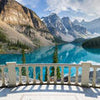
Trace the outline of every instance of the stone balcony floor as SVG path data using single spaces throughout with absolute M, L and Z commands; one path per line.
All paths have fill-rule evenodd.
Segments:
M 100 100 L 100 89 L 96 88 L 84 88 L 77 86 L 61 85 L 29 85 L 27 86 L 21 86 L 13 88 L 0 88 L 0 100 Z

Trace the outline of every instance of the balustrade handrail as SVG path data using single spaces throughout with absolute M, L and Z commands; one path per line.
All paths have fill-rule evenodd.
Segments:
M 22 79 L 22 71 L 21 73 L 22 67 L 25 67 L 26 69 L 26 84 L 30 84 L 29 81 L 29 72 L 28 67 L 32 67 L 33 69 L 33 82 L 32 84 L 58 84 L 57 75 L 57 67 L 61 67 L 61 80 L 59 84 L 66 84 L 66 82 L 64 80 L 64 68 L 67 67 L 69 68 L 68 79 L 67 84 L 71 84 L 72 83 L 71 80 L 71 67 L 75 67 L 76 69 L 75 85 L 87 86 L 88 87 L 90 86 L 89 83 L 89 78 L 90 68 L 93 68 L 93 79 L 92 84 L 91 86 L 96 87 L 97 87 L 96 82 L 96 72 L 97 68 L 100 68 L 100 65 L 93 65 L 90 63 L 73 64 L 59 63 L 42 63 L 26 64 L 16 64 L 16 62 L 7 62 L 6 65 L 0 65 L 0 68 L 2 72 L 1 71 L 2 86 L 15 86 L 17 85 L 16 82 L 16 75 L 17 77 L 15 67 L 18 67 L 19 69 L 19 83 L 18 85 L 21 85 L 23 80 Z M 47 66 L 45 67 L 47 67 L 47 82 L 44 82 L 43 79 L 43 67 Z M 36 67 L 40 67 L 40 83 L 37 83 L 36 74 Z M 51 82 L 50 71 L 50 67 L 54 67 L 55 71 L 54 69 L 54 80 L 53 80 L 54 82 L 53 83 Z M 83 68 L 82 69 L 81 82 L 81 84 L 79 84 L 78 79 L 79 67 Z M 8 80 L 9 80 L 8 84 L 6 84 L 5 73 L 4 69 L 7 68 L 8 68 Z
M 59 66 L 70 66 L 74 67 L 72 66 L 77 67 L 82 67 L 82 63 L 80 64 L 75 64 L 61 63 L 33 63 L 35 64 L 30 63 L 28 64 L 16 64 L 15 68 L 16 67 L 20 66 L 18 67 L 23 66 L 27 66 L 25 67 L 30 66 L 34 66 L 32 65 L 37 66 L 50 66 L 48 65 L 52 66 L 56 66 L 54 65 Z M 90 67 L 94 67 L 92 68 L 96 67 L 94 68 L 100 68 L 100 65 L 92 65 L 92 63 Z M 2 67 L 7 67 L 6 63 L 5 66 L 4 64 L 2 65 L 0 65 L 0 69 Z M 7 62 L 7 63 L 11 63 L 12 62 Z

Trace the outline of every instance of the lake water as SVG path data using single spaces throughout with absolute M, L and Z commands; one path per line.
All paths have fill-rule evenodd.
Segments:
M 86 49 L 82 48 L 82 46 L 78 44 L 62 44 L 64 45 L 59 45 L 58 48 L 58 53 L 59 63 L 77 63 L 77 64 L 81 62 L 86 62 L 88 61 L 94 64 L 99 64 L 100 62 L 100 49 L 90 49 L 84 50 Z M 53 60 L 54 46 L 45 46 L 47 47 L 42 47 L 37 49 L 30 53 L 26 54 L 26 63 L 52 63 L 53 61 Z M 19 64 L 22 63 L 22 55 L 20 54 L 1 54 L 0 57 L 0 64 L 5 64 L 7 62 L 15 62 Z M 71 76 L 75 75 L 76 70 L 74 69 L 76 68 L 72 68 L 71 71 Z M 65 70 L 64 68 L 64 73 L 66 73 L 67 75 L 68 71 L 68 68 L 66 68 Z M 82 72 L 81 67 L 79 70 L 79 71 L 81 75 L 81 70 Z M 45 74 L 45 67 L 43 71 Z M 39 71 L 38 68 L 37 70 Z

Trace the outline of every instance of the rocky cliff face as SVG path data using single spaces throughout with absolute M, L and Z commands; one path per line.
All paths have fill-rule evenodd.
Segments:
M 87 32 L 86 28 L 79 25 L 76 25 L 70 21 L 72 20 L 69 19 L 69 17 L 65 17 L 61 19 L 63 20 L 62 21 L 66 29 L 67 28 L 68 29 L 68 33 L 74 37 L 77 38 L 81 38 L 82 35 L 86 35 L 87 33 Z
M 19 33 L 24 35 L 27 38 L 31 40 L 29 41 L 32 41 L 34 45 L 39 46 L 48 45 L 52 45 L 54 40 L 53 36 L 50 34 L 46 26 L 36 14 L 36 13 L 20 4 L 17 1 L 13 0 L 0 0 L 0 20 L 5 23 L 9 25 L 11 28 Z M 8 32 L 8 36 L 10 35 Z M 16 36 L 17 40 L 20 40 L 17 38 Z
M 47 29 L 45 25 L 41 20 L 36 14 L 34 14 L 36 13 L 31 10 L 23 6 L 14 0 L 0 0 L 0 16 L 1 20 L 5 22 L 10 25 L 23 25 L 21 26 L 26 25 L 28 25 L 33 27 L 37 29 Z
M 45 18 L 46 17 L 43 18 L 46 23 L 47 26 L 50 27 L 52 26 L 53 27 L 57 29 L 55 30 L 64 34 L 66 34 L 67 31 L 66 31 L 62 22 L 60 18 L 58 18 L 60 17 L 55 14 L 51 14 L 51 15 Z M 55 34 L 54 32 L 53 34 Z M 56 32 L 56 34 L 57 34 L 57 33 Z

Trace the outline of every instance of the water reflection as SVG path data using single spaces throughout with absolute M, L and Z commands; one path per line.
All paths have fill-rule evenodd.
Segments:
M 90 61 L 99 63 L 100 61 L 100 49 L 87 49 L 81 48 L 83 47 L 78 44 L 65 44 L 63 45 L 59 45 L 58 48 L 59 63 L 80 63 L 82 61 Z M 52 63 L 53 61 L 52 59 L 54 50 L 54 46 L 48 46 L 46 47 L 42 47 L 33 51 L 33 52 L 26 54 L 26 63 Z M 22 63 L 21 58 L 22 60 L 22 55 L 20 54 L 3 54 L 1 55 L 0 56 L 0 64 L 5 64 L 7 62 L 11 62 L 13 61 L 18 63 Z
M 84 48 L 85 50 L 91 53 L 96 54 L 99 56 L 100 54 L 100 48 L 93 49 L 95 48 L 92 49 L 88 48 Z

